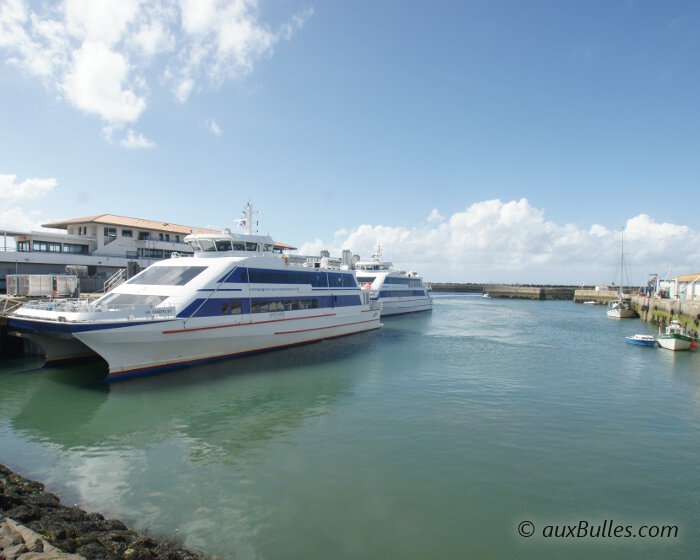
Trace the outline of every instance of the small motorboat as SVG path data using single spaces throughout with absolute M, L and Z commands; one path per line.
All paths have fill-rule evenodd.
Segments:
M 643 346 L 656 347 L 658 342 L 656 338 L 650 335 L 642 334 L 635 334 L 634 336 L 630 336 L 626 337 L 626 342 L 633 344 Z
M 676 320 L 672 320 L 666 327 L 665 332 L 659 334 L 658 339 L 659 345 L 664 348 L 675 351 L 682 350 L 688 350 L 696 347 L 696 343 L 694 337 L 690 336 L 682 326 L 680 322 Z

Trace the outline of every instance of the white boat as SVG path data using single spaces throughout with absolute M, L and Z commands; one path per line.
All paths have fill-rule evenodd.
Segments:
M 247 233 L 192 234 L 184 238 L 194 252 L 194 257 L 174 257 L 154 264 L 94 302 L 66 300 L 27 304 L 9 315 L 9 326 L 45 348 L 48 363 L 97 353 L 109 366 L 108 379 L 112 379 L 238 356 L 379 329 L 381 304 L 371 300 L 370 293 L 359 288 L 353 271 L 327 268 L 309 268 L 291 264 L 283 255 L 273 252 L 273 238 L 251 233 L 252 209 L 248 204 L 246 215 Z
M 380 302 L 382 306 L 381 315 L 385 316 L 412 313 L 432 310 L 432 300 L 430 284 L 425 283 L 415 272 L 405 272 L 394 269 L 391 262 L 382 261 L 381 248 L 379 246 L 369 261 L 359 261 L 354 264 L 358 282 L 362 288 L 370 294 L 372 300 Z
M 686 333 L 679 321 L 672 319 L 666 327 L 663 333 L 660 332 L 657 338 L 660 346 L 666 349 L 675 351 L 684 350 L 688 350 L 695 345 L 695 339 Z
M 637 316 L 637 314 L 632 305 L 630 298 L 625 298 L 623 295 L 622 281 L 623 275 L 623 247 L 624 229 L 621 233 L 620 264 L 619 299 L 610 303 L 607 312 L 607 316 L 611 318 L 633 318 Z
M 650 335 L 642 334 L 636 334 L 632 336 L 626 337 L 627 342 L 635 345 L 653 347 L 657 346 L 657 342 L 656 338 Z

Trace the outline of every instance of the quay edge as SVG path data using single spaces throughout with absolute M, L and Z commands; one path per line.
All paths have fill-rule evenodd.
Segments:
M 631 295 L 632 304 L 641 319 L 647 322 L 664 326 L 671 320 L 678 320 L 686 329 L 691 335 L 697 337 L 700 330 L 700 301 L 687 301 L 675 299 L 667 299 L 643 296 L 641 295 Z
M 432 290 L 436 293 L 441 293 L 445 292 L 454 293 L 487 293 L 494 298 L 520 299 L 543 300 L 569 300 L 573 299 L 576 288 L 572 286 L 555 286 L 549 285 L 545 286 L 527 285 L 484 284 L 476 283 L 431 283 Z

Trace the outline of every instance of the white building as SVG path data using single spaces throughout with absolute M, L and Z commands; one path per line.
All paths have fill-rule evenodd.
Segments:
M 181 254 L 192 254 L 191 248 L 182 240 L 191 233 L 203 234 L 219 232 L 215 230 L 108 214 L 103 214 L 43 224 L 42 227 L 53 229 L 57 231 L 4 232 L 5 238 L 12 237 L 15 243 L 15 248 L 9 248 L 6 241 L 0 245 L 0 291 L 5 291 L 5 275 L 10 274 L 33 274 L 64 273 L 66 265 L 87 266 L 88 275 L 110 276 L 120 269 L 126 268 L 128 262 L 136 262 L 141 269 L 158 260 L 169 257 L 175 252 Z M 294 247 L 276 242 L 275 250 L 294 249 Z

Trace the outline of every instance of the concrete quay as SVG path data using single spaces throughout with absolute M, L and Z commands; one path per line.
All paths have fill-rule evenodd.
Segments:
M 571 286 L 538 286 L 491 284 L 463 283 L 431 283 L 432 291 L 437 292 L 464 293 L 487 293 L 494 298 L 521 299 L 544 300 L 570 300 L 574 297 L 575 288 Z
M 679 320 L 690 334 L 697 337 L 700 330 L 700 301 L 687 301 L 675 299 L 666 299 L 639 295 L 631 296 L 632 304 L 642 320 L 663 326 L 672 320 Z
M 576 289 L 572 300 L 576 303 L 582 303 L 588 301 L 593 301 L 597 303 L 606 305 L 611 302 L 619 299 L 619 291 L 611 290 L 580 289 L 579 289 Z

